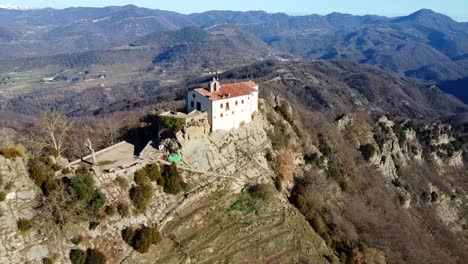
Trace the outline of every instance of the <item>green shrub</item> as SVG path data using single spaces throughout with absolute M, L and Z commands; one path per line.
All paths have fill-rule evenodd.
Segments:
M 180 131 L 184 125 L 185 123 L 186 122 L 182 119 L 172 117 L 160 116 L 159 117 L 159 121 L 161 125 L 165 128 L 173 129 L 176 132 Z
M 47 196 L 54 192 L 58 188 L 58 184 L 55 179 L 55 175 L 54 171 L 51 167 L 41 160 L 37 158 L 33 158 L 28 161 L 28 168 L 29 176 L 41 190 Z
M 317 153 L 308 153 L 304 155 L 304 159 L 306 164 L 313 165 L 318 165 L 320 161 L 319 157 Z
M 132 241 L 136 231 L 132 228 L 131 227 L 127 227 L 121 231 L 121 234 L 122 238 L 127 244 L 132 245 Z
M 0 191 L 0 202 L 2 202 L 6 200 L 6 193 L 2 191 Z
M 268 162 L 272 162 L 273 160 L 273 155 L 271 150 L 269 149 L 268 149 L 265 154 L 265 157 Z
M 327 141 L 325 136 L 323 134 L 319 134 L 319 149 L 323 156 L 329 159 L 331 158 L 332 150 Z
M 337 182 L 341 189 L 341 190 L 345 192 L 348 191 L 349 187 L 347 182 L 345 178 L 342 173 L 341 168 L 336 163 L 332 162 L 329 163 L 329 164 L 327 173 L 330 178 Z
M 119 214 L 123 217 L 127 217 L 131 214 L 130 213 L 129 207 L 127 203 L 119 203 L 117 206 L 117 210 Z
M 349 190 L 349 186 L 347 181 L 345 180 L 347 179 L 342 178 L 338 180 L 338 185 L 339 183 L 340 188 L 343 192 L 347 192 Z
M 239 211 L 247 213 L 251 213 L 256 211 L 256 208 L 253 200 L 250 194 L 248 193 L 243 193 L 239 194 L 235 202 L 231 205 L 230 210 L 235 211 Z
M 29 231 L 32 228 L 33 224 L 33 220 L 31 219 L 18 218 L 20 219 L 17 222 L 17 226 L 20 231 L 25 232 Z
M 399 164 L 395 164 L 395 170 L 398 177 L 401 177 L 402 175 L 402 170 Z
M 84 264 L 86 263 L 87 253 L 79 249 L 72 249 L 69 254 L 69 257 L 72 264 Z
M 56 180 L 52 178 L 49 178 L 41 185 L 41 189 L 43 193 L 45 196 L 49 196 L 52 193 L 59 188 L 59 186 Z
M 108 216 L 112 216 L 115 215 L 116 211 L 116 207 L 113 205 L 107 205 L 104 210 L 105 212 Z
M 162 177 L 160 169 L 160 166 L 156 163 L 152 164 L 150 164 L 145 167 L 148 176 L 150 180 L 154 182 L 158 182 Z
M 42 258 L 42 263 L 45 264 L 53 264 L 53 260 L 51 258 L 45 257 L 46 258 Z
M 163 176 L 164 178 L 164 191 L 167 193 L 175 195 L 182 191 L 184 183 L 178 171 L 176 163 L 172 163 L 164 172 Z
M 148 173 L 146 169 L 144 168 L 141 169 L 135 172 L 134 180 L 137 186 L 138 185 L 150 185 L 151 182 L 148 176 Z
M 105 255 L 103 253 L 96 249 L 87 249 L 86 254 L 86 259 L 85 264 L 105 264 L 107 260 Z
M 309 209 L 308 203 L 306 198 L 301 194 L 299 194 L 296 199 L 295 204 L 298 209 L 303 213 L 307 212 Z
M 86 165 L 82 165 L 74 172 L 78 175 L 84 175 L 89 174 L 90 170 L 90 167 Z
M 94 180 L 92 176 L 88 174 L 84 174 L 86 175 L 78 175 L 74 177 L 71 179 L 70 188 L 72 195 L 74 198 L 74 200 L 79 200 L 87 202 L 89 202 L 93 199 L 95 191 L 95 184 Z
M 89 224 L 89 230 L 93 230 L 97 228 L 100 224 L 100 222 L 96 221 L 91 221 Z
M 72 172 L 70 168 L 68 167 L 62 169 L 62 174 L 70 174 Z
M 376 150 L 374 146 L 371 144 L 364 144 L 359 147 L 359 151 L 360 150 L 363 157 L 366 161 L 370 161 L 370 160 L 374 155 Z
M 326 224 L 323 218 L 320 214 L 316 213 L 314 213 L 309 221 L 309 222 L 313 228 L 320 236 L 324 236 L 328 231 L 327 225 Z
M 328 169 L 328 176 L 333 179 L 336 180 L 340 179 L 342 177 L 342 173 L 341 170 L 338 165 L 334 163 L 330 163 Z
M 131 246 L 137 251 L 141 253 L 147 253 L 151 244 L 156 244 L 162 240 L 161 236 L 156 225 L 150 227 L 144 226 L 136 230 L 132 228 L 125 228 L 122 232 L 122 238 L 125 242 Z
M 55 175 L 53 170 L 42 161 L 37 158 L 33 158 L 28 161 L 28 168 L 29 176 L 41 190 L 48 189 L 43 187 L 43 184 L 49 181 L 53 180 Z
M 76 235 L 78 236 L 74 236 L 73 239 L 72 237 L 70 241 L 75 245 L 79 245 L 82 241 L 82 237 L 80 235 Z
M 268 201 L 273 199 L 275 191 L 273 186 L 269 184 L 258 184 L 248 188 L 248 191 L 251 196 L 257 199 L 263 200 L 264 201 Z
M 130 197 L 132 201 L 134 206 L 137 210 L 138 212 L 142 212 L 146 211 L 147 206 L 153 195 L 153 191 L 151 186 L 145 185 L 140 185 L 133 187 L 130 191 Z
M 424 191 L 421 196 L 422 196 L 423 201 L 425 201 L 427 203 L 431 202 L 432 196 L 431 198 L 431 193 Z
M 133 246 L 135 250 L 141 253 L 145 253 L 148 252 L 149 248 L 153 242 L 153 234 L 149 227 L 143 227 L 142 228 L 136 231 L 135 235 L 132 240 Z
M 393 127 L 393 131 L 398 139 L 400 147 L 401 146 L 407 141 L 405 129 L 399 122 L 395 122 L 395 123 Z
M 104 206 L 106 202 L 106 198 L 105 194 L 97 190 L 95 190 L 92 200 L 90 201 L 88 205 L 88 209 L 89 213 L 93 216 L 97 216 L 99 213 L 99 209 L 103 207 Z
M 118 176 L 116 179 L 117 182 L 119 186 L 123 189 L 125 189 L 129 187 L 129 183 L 128 183 L 127 179 L 121 176 Z
M 18 145 L 16 146 L 10 146 L 0 149 L 0 155 L 1 155 L 8 159 L 13 159 L 18 157 L 22 157 L 23 159 L 26 155 L 26 152 L 23 146 Z
M 96 189 L 94 179 L 90 174 L 79 174 L 71 179 L 69 186 L 69 191 L 74 201 L 82 203 L 86 205 L 90 216 L 95 217 L 99 214 L 99 209 L 105 205 L 106 199 L 105 194 Z
M 274 124 L 274 129 L 268 132 L 268 135 L 271 140 L 273 149 L 277 150 L 282 149 L 289 144 L 289 142 L 291 139 L 291 135 L 288 126 L 282 122 L 279 122 Z

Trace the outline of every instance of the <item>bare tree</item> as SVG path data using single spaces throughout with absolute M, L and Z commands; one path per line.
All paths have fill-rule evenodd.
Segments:
M 88 137 L 85 144 L 87 148 L 88 148 L 91 153 L 92 157 L 92 161 L 93 165 L 97 164 L 95 152 L 95 150 L 93 149 L 91 141 L 90 141 Z
M 56 153 L 57 157 L 61 157 L 61 155 L 65 149 L 64 144 L 67 139 L 69 131 L 74 123 L 63 115 L 58 113 L 45 112 L 42 117 L 40 124 L 40 129 L 43 135 L 46 139 L 47 146 L 52 147 Z
M 101 129 L 103 130 L 103 143 L 105 146 L 114 145 L 119 137 L 120 135 L 120 130 L 122 126 L 121 121 L 121 120 L 114 118 L 105 118 L 100 121 L 101 125 Z
M 28 134 L 23 137 L 22 137 L 20 142 L 27 148 L 28 152 L 31 157 L 38 157 L 42 156 L 44 152 L 44 148 L 46 147 L 46 143 L 40 140 L 36 140 L 38 138 L 30 134 Z

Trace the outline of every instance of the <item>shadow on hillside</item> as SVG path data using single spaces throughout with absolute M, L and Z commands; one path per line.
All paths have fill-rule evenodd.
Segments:
M 445 81 L 438 83 L 438 87 L 444 91 L 445 92 L 453 95 L 462 101 L 463 103 L 468 104 L 468 77 L 464 78 L 461 78 L 461 79 Z

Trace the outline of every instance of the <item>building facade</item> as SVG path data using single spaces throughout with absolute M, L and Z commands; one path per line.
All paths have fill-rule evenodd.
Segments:
M 243 123 L 251 122 L 252 118 L 252 114 L 258 110 L 258 91 L 259 87 L 256 83 L 251 81 L 238 83 L 234 83 L 221 85 L 218 80 L 214 78 L 210 85 L 209 90 L 202 88 L 198 88 L 188 92 L 186 100 L 186 106 L 187 114 L 195 110 L 207 112 L 208 118 L 212 131 L 219 130 L 228 130 L 239 127 Z

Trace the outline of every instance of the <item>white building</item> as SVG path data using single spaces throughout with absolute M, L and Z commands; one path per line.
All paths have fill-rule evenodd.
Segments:
M 211 130 L 214 131 L 219 129 L 224 130 L 229 130 L 233 128 L 238 128 L 243 123 L 249 123 L 252 119 L 252 114 L 258 110 L 258 85 L 253 81 L 220 85 L 216 78 L 210 84 L 210 91 L 203 88 L 197 88 L 187 94 L 186 106 L 187 114 L 195 110 L 207 112 L 208 116 L 208 120 L 211 126 Z

